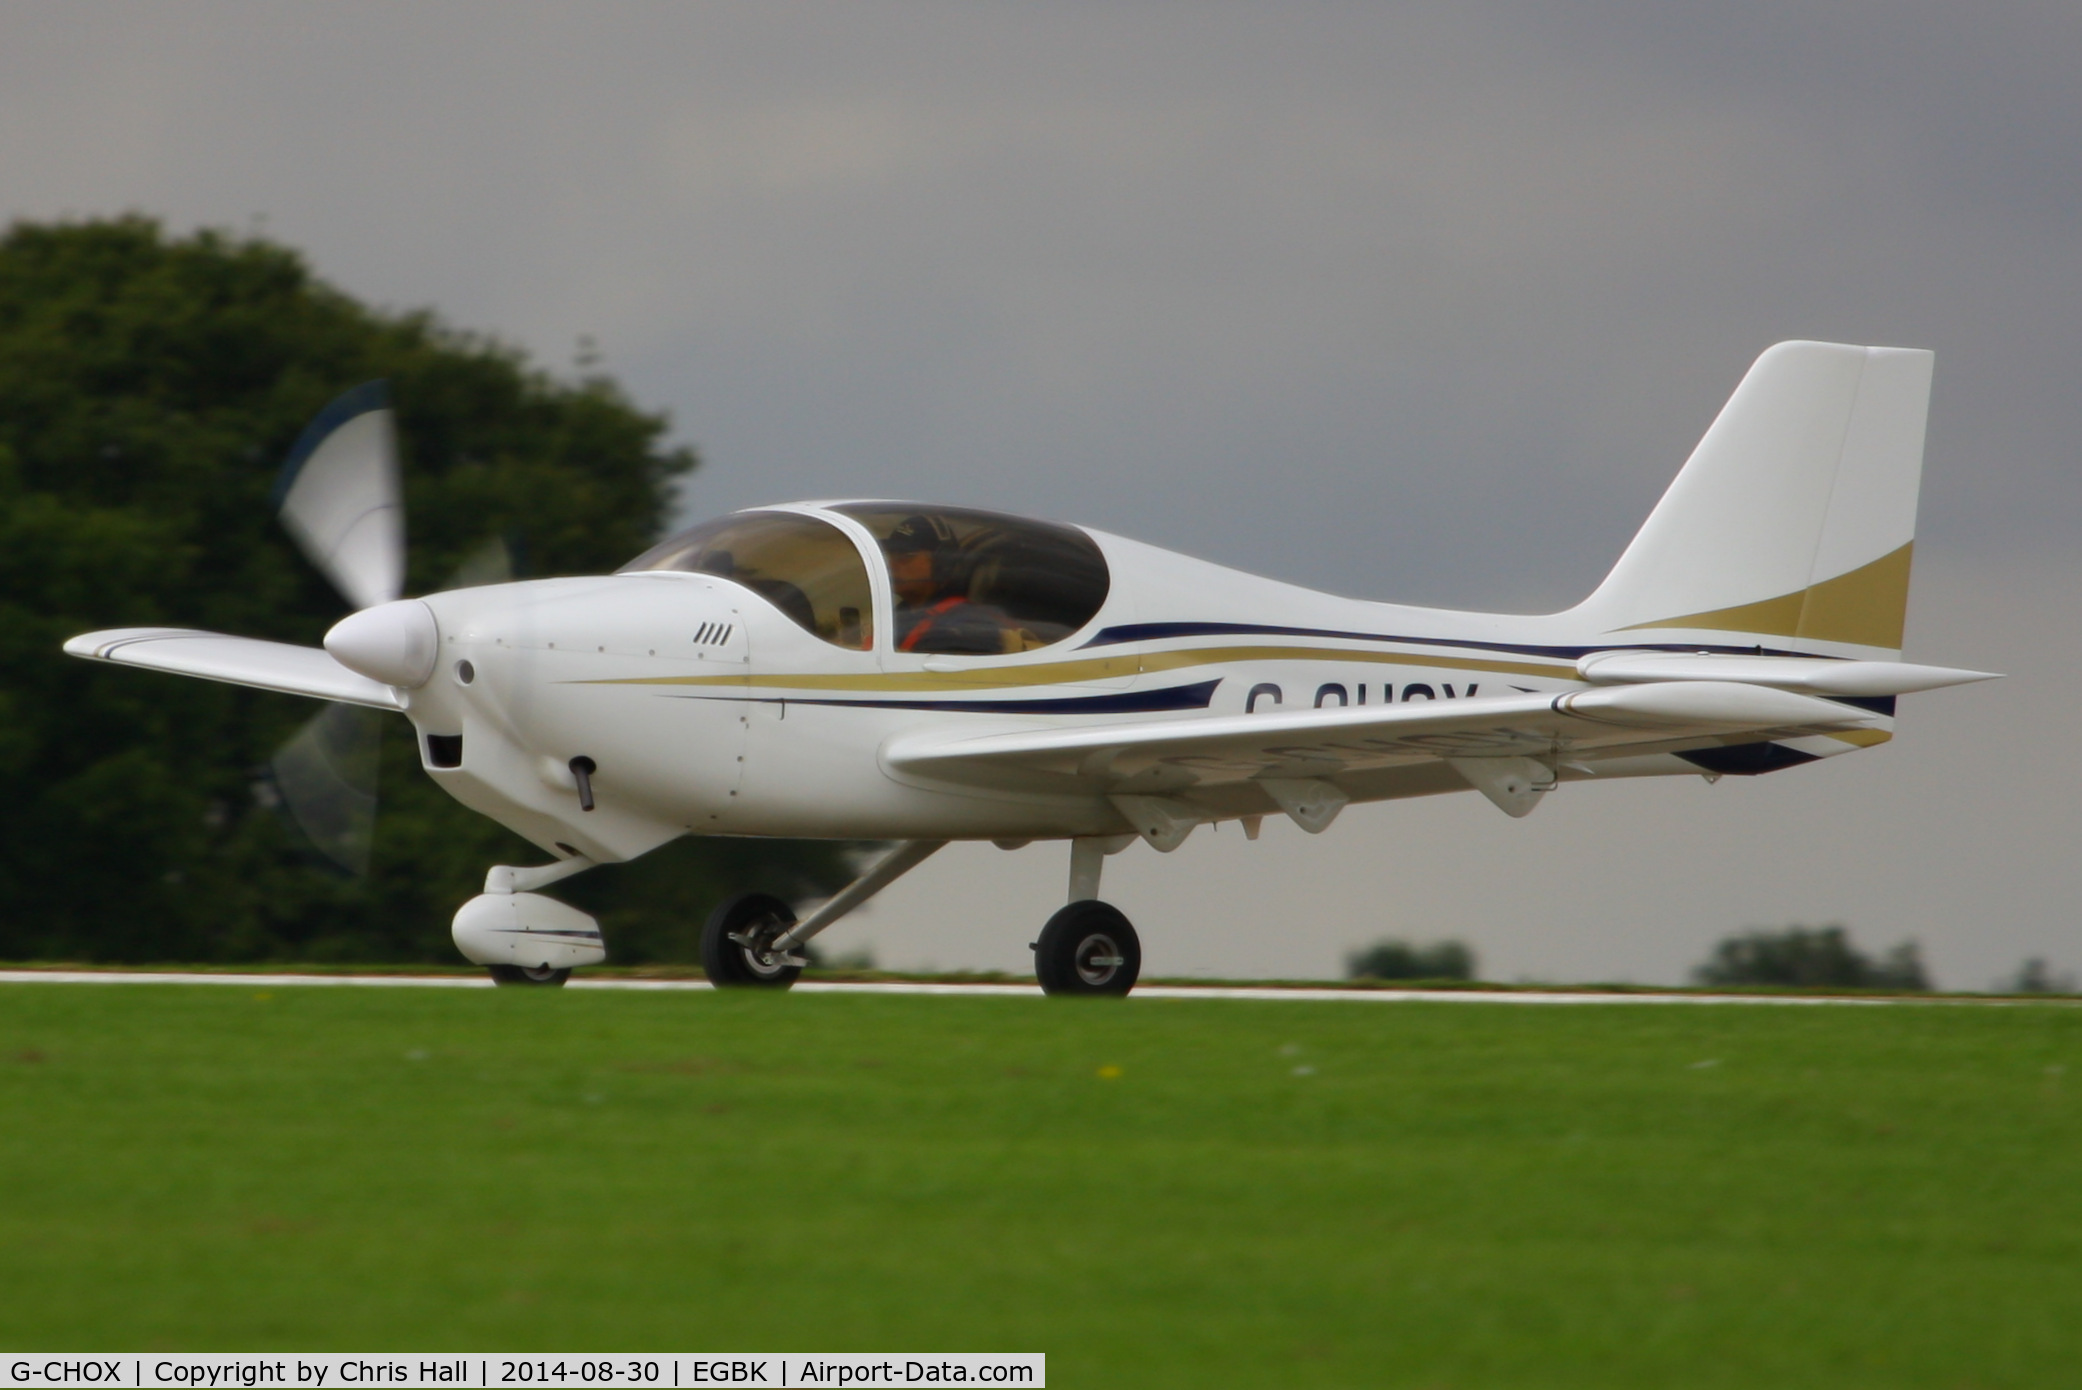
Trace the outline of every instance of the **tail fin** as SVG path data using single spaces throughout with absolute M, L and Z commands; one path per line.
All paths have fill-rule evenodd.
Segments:
M 1932 364 L 1929 351 L 1790 341 L 1770 348 L 1758 359 L 1608 577 L 1572 614 L 1619 643 L 1699 640 L 1811 651 L 1848 647 L 1842 655 L 1898 655 L 1902 642 Z

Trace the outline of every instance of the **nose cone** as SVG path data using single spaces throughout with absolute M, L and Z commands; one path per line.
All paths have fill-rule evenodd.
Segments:
M 438 655 L 439 629 L 430 607 L 418 600 L 402 600 L 381 604 L 353 614 L 335 625 L 324 637 L 324 648 L 341 664 L 358 673 L 391 686 L 412 689 L 423 685 L 432 675 Z

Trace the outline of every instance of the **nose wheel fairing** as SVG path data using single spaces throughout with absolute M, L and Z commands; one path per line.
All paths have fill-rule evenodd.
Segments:
M 452 936 L 460 952 L 475 964 L 516 970 L 563 970 L 601 963 L 607 956 L 599 924 L 585 912 L 539 894 L 524 892 L 489 892 L 469 900 L 458 911 L 452 923 Z

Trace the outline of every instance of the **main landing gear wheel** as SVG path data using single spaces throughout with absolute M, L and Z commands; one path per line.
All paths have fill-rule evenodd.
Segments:
M 496 984 L 502 986 L 526 986 L 561 987 L 566 983 L 572 973 L 570 968 L 554 968 L 546 966 L 532 967 L 509 965 L 492 965 L 487 968 Z
M 766 893 L 745 893 L 725 901 L 713 911 L 704 927 L 701 942 L 701 961 L 710 982 L 718 987 L 757 987 L 785 989 L 794 983 L 803 969 L 791 953 L 775 953 L 771 944 L 798 921 L 788 904 Z
M 1095 898 L 1069 904 L 1051 917 L 1034 944 L 1036 972 L 1043 992 L 1050 995 L 1127 995 L 1140 975 L 1141 949 L 1136 931 L 1119 909 Z

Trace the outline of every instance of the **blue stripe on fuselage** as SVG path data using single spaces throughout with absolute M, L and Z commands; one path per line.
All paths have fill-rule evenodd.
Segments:
M 1409 636 L 1288 626 L 1209 622 L 1136 623 L 1106 628 L 1081 645 L 1081 649 L 1136 642 L 1207 636 L 1274 636 L 1307 637 L 1474 650 L 1574 661 L 1590 654 L 1617 651 L 1704 653 L 1761 656 L 1811 656 L 1815 654 L 1746 645 L 1612 643 L 1584 646 L 1552 646 L 1502 643 L 1476 640 Z
M 682 696 L 677 698 L 732 699 L 753 703 L 1008 714 L 1101 714 L 1165 712 L 1208 708 L 1220 678 L 1203 682 L 1148 691 L 1092 696 L 1048 699 L 979 699 L 957 700 L 855 699 L 787 697 L 753 697 L 714 695 Z

